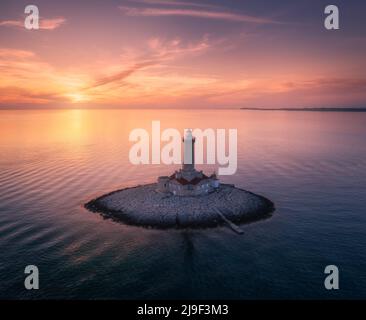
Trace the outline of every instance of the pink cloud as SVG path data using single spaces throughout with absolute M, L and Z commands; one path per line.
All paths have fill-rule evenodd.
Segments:
M 220 11 L 212 11 L 189 9 L 172 9 L 150 8 L 136 8 L 124 6 L 119 7 L 127 16 L 183 16 L 201 18 L 214 19 L 231 21 L 240 22 L 244 22 L 262 24 L 268 24 L 279 23 L 270 19 L 246 15 Z
M 123 80 L 131 75 L 136 72 L 150 66 L 157 65 L 158 61 L 151 60 L 151 61 L 147 60 L 149 61 L 144 61 L 137 63 L 130 67 L 115 74 L 107 76 L 105 76 L 95 80 L 95 82 L 90 86 L 84 89 L 89 89 L 94 88 L 108 84 L 122 81 Z
M 147 4 L 150 5 L 159 5 L 174 6 L 191 7 L 210 8 L 220 8 L 219 6 L 208 4 L 197 3 L 185 1 L 167 0 L 130 0 L 130 2 Z
M 24 27 L 24 22 L 16 20 L 6 20 L 4 21 L 0 21 L 0 26 L 19 27 Z
M 60 18 L 46 19 L 40 19 L 40 29 L 49 30 L 53 30 L 59 27 L 65 23 L 66 21 L 66 19 L 62 17 L 58 17 Z
M 138 71 L 155 66 L 160 66 L 164 63 L 175 59 L 181 56 L 185 56 L 189 54 L 198 54 L 206 50 L 211 47 L 206 36 L 202 40 L 194 44 L 183 45 L 181 39 L 175 39 L 171 41 L 164 41 L 159 38 L 153 38 L 148 41 L 147 45 L 148 49 L 142 54 L 135 57 L 132 62 L 131 65 L 118 72 L 105 76 L 98 77 L 91 85 L 83 89 L 87 90 L 105 85 L 123 81 Z
M 66 19 L 62 17 L 57 17 L 59 18 L 54 18 L 48 19 L 40 18 L 39 23 L 39 28 L 42 30 L 53 30 L 59 27 L 66 22 Z M 21 28 L 25 28 L 24 25 L 24 21 L 18 20 L 6 20 L 4 21 L 0 21 L 0 26 L 11 27 Z
M 7 48 L 0 48 L 0 58 L 13 58 L 20 59 L 32 57 L 34 56 L 34 53 L 30 51 L 24 50 L 13 49 Z

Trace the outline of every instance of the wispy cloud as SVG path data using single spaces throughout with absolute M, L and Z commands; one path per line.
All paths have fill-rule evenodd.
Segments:
M 173 6 L 188 7 L 209 8 L 222 8 L 222 7 L 215 5 L 211 4 L 207 4 L 192 2 L 185 1 L 171 0 L 128 0 L 128 2 L 134 3 L 138 3 L 150 5 L 156 5 Z
M 40 22 L 40 28 L 46 30 L 53 30 L 61 26 L 62 25 L 66 22 L 66 19 L 62 17 L 58 17 L 60 18 L 46 19 L 41 19 Z
M 24 23 L 23 21 L 15 20 L 7 20 L 3 21 L 0 21 L 0 26 L 13 27 L 24 27 Z
M 53 30 L 59 27 L 65 23 L 66 19 L 62 17 L 47 19 L 40 18 L 39 23 L 39 29 L 44 30 Z M 0 21 L 0 26 L 8 27 L 25 28 L 24 25 L 24 20 L 6 20 L 4 21 Z
M 65 103 L 77 103 L 91 101 L 95 103 L 126 103 L 131 102 L 139 103 L 148 97 L 172 96 L 187 90 L 192 92 L 192 85 L 207 82 L 202 78 L 165 74 L 169 69 L 168 65 L 177 59 L 198 55 L 206 51 L 211 45 L 206 35 L 201 41 L 187 43 L 179 39 L 167 40 L 156 37 L 146 41 L 144 49 L 132 50 L 133 54 L 121 55 L 121 64 L 112 64 L 106 61 L 103 65 L 91 66 L 85 71 L 76 68 L 71 68 L 65 71 L 46 62 L 38 55 L 32 51 L 9 48 L 0 48 L 0 105 L 29 104 L 35 104 L 39 105 Z M 170 83 L 176 83 L 176 88 L 171 88 Z M 158 92 L 164 90 L 164 95 Z
M 85 76 L 77 72 L 71 72 L 66 73 L 58 69 L 43 61 L 35 53 L 31 51 L 8 48 L 0 48 L 0 105 L 25 103 L 36 104 L 41 104 L 64 101 L 70 101 L 66 95 L 79 90 L 86 83 Z
M 119 9 L 125 14 L 129 16 L 143 16 L 147 17 L 166 16 L 182 16 L 189 17 L 210 19 L 223 20 L 237 22 L 243 22 L 261 24 L 276 24 L 280 22 L 278 22 L 268 18 L 257 17 L 248 15 L 228 12 L 224 11 L 210 10 L 193 9 L 177 8 L 172 9 L 170 8 L 148 8 L 123 6 L 119 6 Z
M 340 92 L 344 93 L 359 92 L 366 92 L 366 78 L 345 78 L 324 77 L 320 78 L 309 79 L 300 81 L 287 81 L 279 83 L 277 87 L 279 92 L 297 91 L 307 91 L 311 90 L 312 92 L 333 93 Z
M 153 65 L 155 65 L 159 62 L 156 60 L 146 60 L 148 61 L 144 61 L 137 63 L 136 63 L 126 69 L 114 74 L 100 77 L 96 79 L 95 80 L 92 85 L 86 87 L 85 89 L 90 89 L 95 88 L 112 83 L 119 82 L 123 80 L 131 75 L 137 71 Z
M 0 58 L 4 59 L 8 58 L 17 58 L 19 59 L 33 57 L 34 55 L 34 53 L 30 51 L 24 50 L 13 49 L 5 48 L 0 48 Z
M 0 48 L 0 106 L 23 105 L 55 106 L 59 105 L 66 106 L 72 103 L 88 106 L 92 105 L 97 106 L 107 105 L 125 107 L 153 106 L 164 107 L 193 107 L 198 105 L 202 107 L 235 107 L 240 106 L 277 107 L 336 105 L 354 105 L 365 102 L 366 80 L 363 76 L 346 77 L 313 73 L 309 74 L 290 74 L 286 73 L 249 75 L 240 73 L 234 74 L 221 74 L 214 68 L 205 69 L 197 66 L 197 59 L 205 59 L 210 55 L 199 56 L 216 50 L 220 47 L 217 42 L 206 36 L 198 41 L 188 42 L 178 38 L 169 40 L 159 37 L 146 39 L 144 47 L 129 47 L 112 63 L 110 59 L 83 67 L 78 64 L 69 68 L 58 67 L 45 61 L 44 57 L 32 51 L 8 48 Z
M 205 36 L 202 40 L 194 44 L 183 45 L 181 40 L 177 39 L 170 41 L 164 41 L 158 38 L 153 38 L 148 41 L 146 51 L 142 54 L 129 58 L 131 61 L 128 67 L 122 70 L 106 76 L 102 76 L 96 79 L 91 85 L 86 87 L 85 89 L 89 89 L 98 87 L 113 83 L 120 82 L 124 80 L 136 72 L 153 66 L 158 66 L 162 64 L 175 59 L 181 56 L 185 56 L 191 54 L 197 54 L 207 50 L 210 46 L 207 36 Z

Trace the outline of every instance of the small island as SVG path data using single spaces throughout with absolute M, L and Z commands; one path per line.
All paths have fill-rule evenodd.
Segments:
M 184 139 L 184 162 L 181 169 L 168 176 L 159 177 L 156 183 L 127 188 L 109 193 L 88 202 L 84 205 L 89 211 L 101 213 L 105 217 L 133 225 L 158 228 L 201 228 L 214 227 L 225 224 L 240 234 L 241 230 L 236 224 L 251 222 L 269 217 L 274 210 L 274 204 L 269 200 L 261 196 L 228 184 L 221 184 L 215 173 L 209 176 L 195 169 L 194 160 L 194 145 L 195 139 L 189 129 Z

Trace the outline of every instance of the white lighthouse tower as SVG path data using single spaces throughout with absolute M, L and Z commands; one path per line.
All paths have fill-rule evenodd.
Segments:
M 184 138 L 182 139 L 184 152 L 182 167 L 182 169 L 169 176 L 163 176 L 158 178 L 157 191 L 180 196 L 195 196 L 207 194 L 213 191 L 219 187 L 219 182 L 215 174 L 207 176 L 201 171 L 197 171 L 195 168 L 195 163 L 194 159 L 195 153 L 194 149 L 195 145 L 195 137 L 193 137 L 191 129 L 186 130 Z
M 190 171 L 194 170 L 194 148 L 195 138 L 193 137 L 191 129 L 187 129 L 185 136 L 182 140 L 184 144 L 184 156 L 183 167 L 182 169 L 186 171 Z
M 188 129 L 185 134 L 184 138 L 182 139 L 184 147 L 184 156 L 181 174 L 183 178 L 189 181 L 193 180 L 197 175 L 198 172 L 195 170 L 194 163 L 194 158 L 195 154 L 194 150 L 195 138 L 193 137 L 191 129 Z

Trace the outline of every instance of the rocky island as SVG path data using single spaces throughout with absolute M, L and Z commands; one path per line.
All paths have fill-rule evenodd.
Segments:
M 157 183 L 147 184 L 115 191 L 85 203 L 85 207 L 91 211 L 100 213 L 104 216 L 129 224 L 157 228 L 191 228 L 214 227 L 222 224 L 226 224 L 240 234 L 241 230 L 236 224 L 254 221 L 268 217 L 274 210 L 274 204 L 269 200 L 263 197 L 228 184 L 221 184 L 215 174 L 208 176 L 201 171 L 197 171 L 194 166 L 194 145 L 195 139 L 189 130 L 183 140 L 185 159 L 182 168 L 171 175 L 159 177 Z

